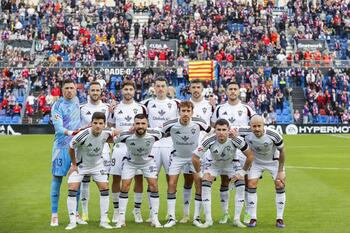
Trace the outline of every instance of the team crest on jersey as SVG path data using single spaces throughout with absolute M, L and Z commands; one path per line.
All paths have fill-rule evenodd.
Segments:
M 203 113 L 205 114 L 207 112 L 207 108 L 203 107 L 205 108 L 202 108 Z
M 224 115 L 228 115 L 226 111 L 222 114 Z
M 185 136 L 181 137 L 182 140 L 186 142 L 187 140 L 188 142 L 189 137 L 188 136 Z
M 155 103 L 152 107 L 152 108 L 156 108 L 156 107 Z
M 191 133 L 194 135 L 196 133 L 196 129 L 191 129 Z
M 238 110 L 238 115 L 241 116 L 242 116 L 243 112 L 241 109 L 239 112 Z
M 181 132 L 180 131 L 176 131 L 175 134 L 181 134 Z
M 173 104 L 169 103 L 167 105 L 170 110 L 172 106 L 172 105 Z
M 268 142 L 264 142 L 264 146 L 267 147 L 268 147 Z
M 88 147 L 92 147 L 92 144 L 90 143 L 89 142 Z
M 217 149 L 212 152 L 214 153 L 218 153 L 218 150 Z
M 99 146 L 98 148 L 97 146 L 93 151 L 96 153 L 98 153 L 100 150 Z
M 162 116 L 166 113 L 163 109 L 159 111 L 158 112 L 161 117 Z
M 137 114 L 137 109 L 133 109 L 134 114 Z
M 91 112 L 89 111 L 85 114 L 87 115 L 91 115 Z
M 124 119 L 129 122 L 132 118 L 131 116 L 127 115 Z
M 123 114 L 123 111 L 121 110 L 117 113 L 119 114 Z
M 151 141 L 147 141 L 149 140 L 145 141 L 146 146 L 150 146 L 151 145 Z
M 133 142 L 130 143 L 131 146 L 135 146 L 135 143 Z
M 228 119 L 231 124 L 233 124 L 235 120 L 232 116 L 231 118 Z
M 143 148 L 139 148 L 136 150 L 140 153 L 146 150 Z
M 55 114 L 54 117 L 55 120 L 57 120 L 61 117 L 57 114 Z

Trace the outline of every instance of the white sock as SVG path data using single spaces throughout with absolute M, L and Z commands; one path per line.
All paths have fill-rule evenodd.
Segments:
M 134 206 L 135 210 L 140 211 L 141 206 L 142 202 L 142 193 L 136 193 L 135 191 L 134 196 Z
M 147 193 L 149 205 L 150 213 L 150 218 L 152 218 L 152 209 L 151 196 L 151 192 L 148 186 L 147 191 Z
M 277 215 L 277 219 L 283 219 L 285 205 L 286 201 L 286 198 L 285 189 L 283 188 L 279 189 L 276 189 L 276 203 Z
M 71 223 L 76 223 L 76 209 L 77 201 L 76 199 L 77 191 L 71 190 L 68 191 L 67 205 L 68 211 L 70 222 Z
M 101 213 L 100 220 L 102 222 L 107 222 L 108 215 L 109 203 L 109 190 L 107 189 L 105 190 L 101 190 L 100 193 L 100 215 Z
M 184 216 L 189 216 L 190 212 L 190 204 L 191 200 L 192 188 L 190 187 L 186 187 L 185 185 L 183 193 L 183 199 L 184 203 L 183 212 Z
M 84 214 L 88 214 L 88 204 L 89 196 L 90 176 L 84 176 L 83 180 L 81 184 L 81 194 L 80 199 L 81 197 L 82 213 Z M 88 178 L 85 178 L 86 177 Z
M 112 192 L 112 199 L 113 203 L 114 213 L 118 211 L 119 209 L 119 198 L 120 192 Z
M 248 208 L 248 212 L 251 216 L 251 219 L 257 219 L 257 197 L 256 188 L 247 188 L 248 192 L 248 202 L 247 206 Z
M 212 183 L 209 181 L 204 180 L 203 182 L 202 180 L 202 203 L 204 210 L 205 216 L 205 220 L 208 221 L 212 221 L 211 210 L 211 187 Z
M 159 193 L 157 192 L 152 192 L 150 197 L 152 205 L 152 212 L 153 218 L 158 218 L 159 204 Z
M 168 214 L 169 218 L 177 219 L 175 217 L 176 198 L 176 193 L 168 193 L 167 196 L 168 210 Z M 152 207 L 153 209 L 153 206 Z
M 128 193 L 126 192 L 120 192 L 119 201 L 119 219 L 121 222 L 125 222 L 125 216 L 128 200 Z
M 223 211 L 224 214 L 228 213 L 229 197 L 229 193 L 228 186 L 221 186 L 220 189 L 221 207 Z
M 235 207 L 234 220 L 240 220 L 241 213 L 244 205 L 245 193 L 245 188 L 244 181 L 240 182 L 240 180 L 239 180 L 235 182 L 236 187 L 235 200 Z
M 245 187 L 245 194 L 244 192 L 245 198 L 245 206 L 246 204 L 245 211 L 245 215 L 250 214 L 248 211 L 248 194 L 247 187 Z
M 202 202 L 202 198 L 201 194 L 195 194 L 194 209 L 194 214 L 193 218 L 194 220 L 198 218 L 200 218 L 201 208 Z

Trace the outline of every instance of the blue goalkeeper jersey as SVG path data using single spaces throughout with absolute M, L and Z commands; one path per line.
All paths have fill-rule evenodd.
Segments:
M 63 133 L 67 130 L 72 131 L 79 129 L 80 125 L 80 112 L 79 101 L 77 97 L 71 100 L 67 100 L 62 97 L 60 97 L 58 101 L 56 101 L 52 108 L 51 113 L 52 120 L 55 130 L 54 148 L 69 148 L 69 146 L 72 136 L 68 136 Z

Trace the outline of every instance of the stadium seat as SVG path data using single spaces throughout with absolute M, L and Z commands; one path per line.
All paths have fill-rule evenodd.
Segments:
M 0 112 L 0 116 L 5 115 L 6 114 L 6 110 L 4 109 L 3 108 Z
M 14 116 L 12 119 L 11 123 L 14 124 L 19 124 L 20 122 L 21 117 L 19 116 Z
M 328 120 L 328 116 L 326 115 L 322 115 L 318 118 L 320 118 L 320 122 L 318 123 L 325 124 L 326 124 Z
M 280 109 L 276 109 L 276 113 L 277 115 L 281 115 L 281 113 L 282 113 Z
M 24 97 L 22 96 L 18 96 L 17 98 L 17 102 L 21 104 L 23 104 L 24 100 Z
M 4 124 L 5 122 L 5 116 L 0 116 L 0 124 Z
M 283 115 L 289 115 L 290 114 L 290 110 L 286 108 L 284 109 L 283 110 Z
M 12 118 L 10 116 L 6 116 L 5 118 L 5 122 L 3 123 L 7 124 L 11 124 Z
M 282 115 L 277 115 L 276 118 L 277 123 L 279 124 L 283 123 L 283 119 Z
M 47 115 L 43 118 L 42 123 L 44 124 L 48 124 L 50 119 L 50 117 L 51 116 Z

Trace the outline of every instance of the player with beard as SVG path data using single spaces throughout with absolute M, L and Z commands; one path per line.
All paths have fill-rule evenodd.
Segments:
M 138 114 L 145 114 L 146 116 L 147 111 L 144 105 L 138 103 L 134 100 L 135 90 L 134 82 L 127 80 L 122 83 L 122 96 L 123 98 L 121 102 L 114 110 L 113 124 L 117 130 L 123 132 L 127 132 L 133 125 L 134 121 L 134 117 Z M 127 153 L 127 148 L 125 143 L 121 142 L 114 145 L 112 156 L 110 174 L 113 175 L 112 192 L 112 199 L 114 207 L 114 212 L 112 220 L 114 223 L 118 222 L 119 201 L 120 187 L 121 178 L 122 172 L 122 167 L 123 159 Z M 143 186 L 143 179 L 141 174 L 136 174 L 135 178 L 135 182 L 134 191 L 135 192 L 134 199 L 135 204 L 133 212 L 135 221 L 137 223 L 143 223 L 140 207 L 141 209 Z

